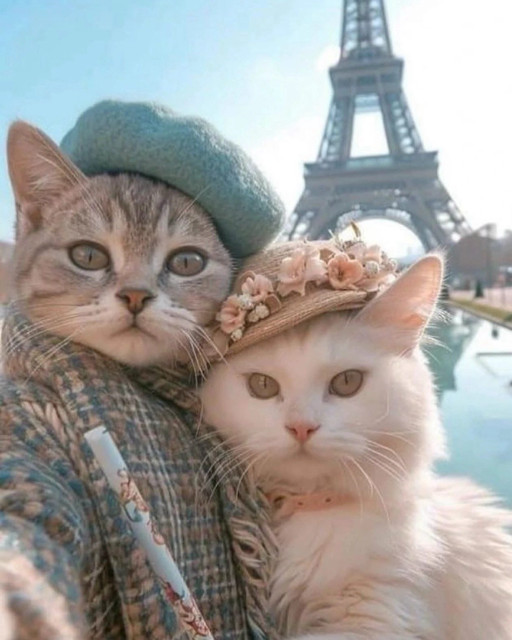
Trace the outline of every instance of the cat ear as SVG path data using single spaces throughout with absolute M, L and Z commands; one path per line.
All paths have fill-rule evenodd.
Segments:
M 389 344 L 401 352 L 406 352 L 414 348 L 419 342 L 426 326 L 434 311 L 441 288 L 444 270 L 443 257 L 435 253 L 422 258 L 401 275 L 388 289 L 373 300 L 358 315 L 358 319 L 370 325 L 389 328 Z
M 36 229 L 42 224 L 41 212 L 45 205 L 51 202 L 67 189 L 86 179 L 84 175 L 60 150 L 57 145 L 40 130 L 21 120 L 11 124 L 8 135 L 7 146 L 7 153 L 9 174 L 16 202 L 17 217 L 16 226 L 16 237 L 19 238 Z

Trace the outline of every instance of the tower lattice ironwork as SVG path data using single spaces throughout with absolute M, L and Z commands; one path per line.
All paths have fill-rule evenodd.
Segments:
M 393 56 L 383 0 L 344 0 L 340 54 L 339 62 L 329 70 L 333 94 L 325 129 L 316 161 L 305 165 L 305 188 L 287 226 L 286 236 L 290 238 L 309 237 L 313 239 L 327 237 L 330 232 L 341 231 L 351 221 L 379 218 L 394 220 L 410 228 L 419 238 L 425 249 L 452 245 L 472 229 L 439 179 L 437 152 L 425 152 L 402 87 L 403 60 Z M 381 112 L 388 153 L 356 157 L 352 150 L 356 114 L 367 111 Z

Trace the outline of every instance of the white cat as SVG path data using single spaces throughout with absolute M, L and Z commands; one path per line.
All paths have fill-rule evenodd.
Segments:
M 512 541 L 503 528 L 512 524 L 512 514 L 493 506 L 494 498 L 467 480 L 435 477 L 432 463 L 446 453 L 431 376 L 418 344 L 436 303 L 442 279 L 442 261 L 436 256 L 427 256 L 410 269 L 387 290 L 356 314 L 330 313 L 244 350 L 213 368 L 202 391 L 206 419 L 233 444 L 233 452 L 246 459 L 271 503 L 279 551 L 271 586 L 270 604 L 284 636 L 304 640 L 503 640 L 512 638 Z

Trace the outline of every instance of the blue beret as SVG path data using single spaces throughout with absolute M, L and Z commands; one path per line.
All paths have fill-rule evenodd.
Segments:
M 61 148 L 87 176 L 108 172 L 133 172 L 157 179 L 177 188 L 198 201 L 211 216 L 226 246 L 235 257 L 245 257 L 264 247 L 278 232 L 284 219 L 284 207 L 274 190 L 253 162 L 239 147 L 222 137 L 214 127 L 200 118 L 179 115 L 165 107 L 150 103 L 134 103 L 109 100 L 100 102 L 84 112 L 62 141 Z

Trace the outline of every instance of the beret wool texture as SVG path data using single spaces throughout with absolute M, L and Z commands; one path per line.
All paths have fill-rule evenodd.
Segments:
M 200 118 L 179 115 L 164 106 L 152 103 L 134 103 L 109 100 L 100 102 L 85 111 L 62 140 L 61 148 L 84 173 L 90 176 L 102 173 L 131 172 L 157 179 L 177 188 L 196 200 L 211 216 L 223 241 L 234 257 L 245 257 L 263 248 L 279 231 L 284 219 L 284 206 L 270 184 L 253 162 L 238 146 L 225 139 L 212 125 Z

